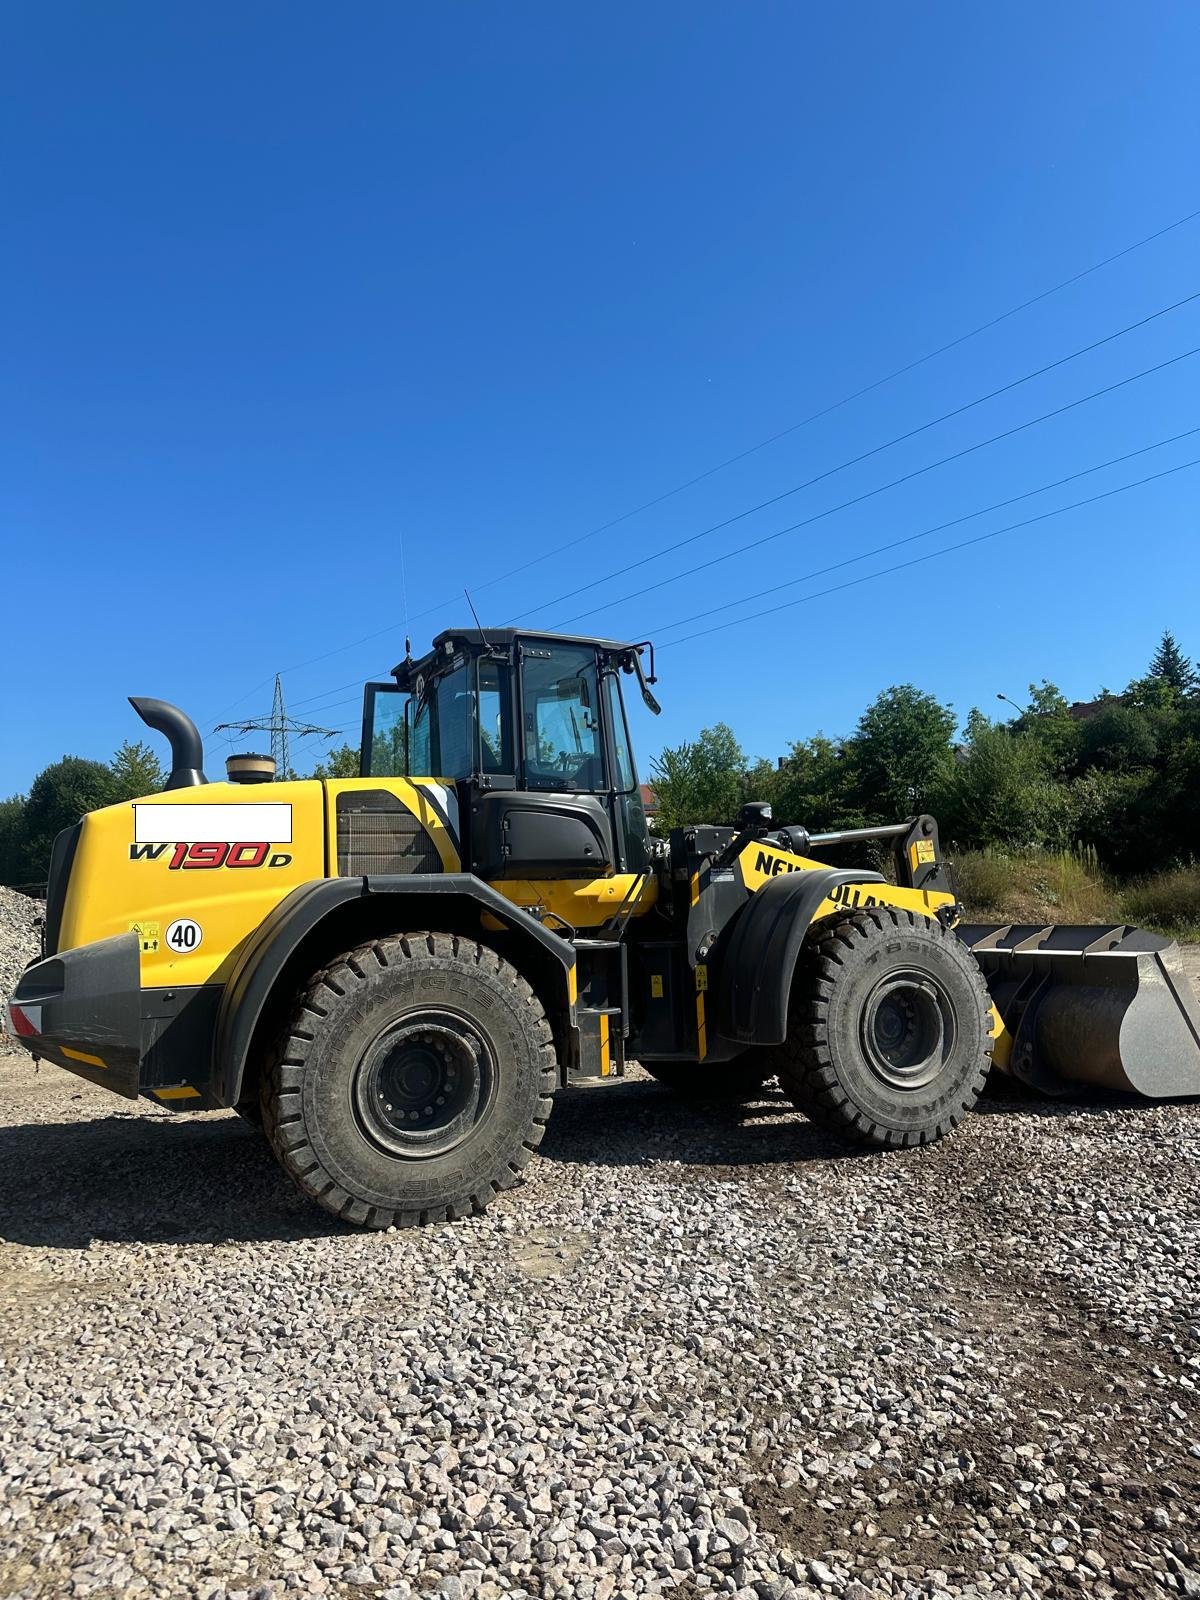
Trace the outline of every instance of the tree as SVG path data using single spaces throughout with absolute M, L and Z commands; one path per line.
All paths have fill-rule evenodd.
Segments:
M 804 826 L 813 832 L 860 826 L 866 821 L 858 807 L 854 791 L 855 770 L 844 743 L 819 734 L 807 740 L 794 742 L 776 774 L 772 798 L 776 819 L 783 824 Z
M 31 880 L 34 875 L 27 870 L 27 846 L 24 821 L 25 801 L 24 796 L 16 795 L 0 801 L 0 884 L 15 885 Z
M 1086 764 L 1108 770 L 1126 771 L 1152 764 L 1157 753 L 1157 742 L 1154 721 L 1146 712 L 1116 702 L 1105 706 L 1084 724 L 1082 740 Z
M 353 778 L 359 776 L 360 766 L 360 754 L 358 748 L 346 743 L 331 749 L 326 754 L 325 759 L 316 763 L 311 775 L 315 779 Z
M 112 803 L 136 799 L 159 792 L 163 786 L 165 777 L 158 757 L 150 746 L 140 741 L 133 742 L 126 740 L 115 753 L 110 768 L 112 779 Z
M 860 805 L 873 820 L 893 821 L 922 810 L 926 797 L 952 759 L 951 741 L 957 719 L 952 708 L 909 684 L 893 686 L 878 696 L 863 714 L 851 743 Z
M 65 756 L 38 774 L 32 783 L 24 810 L 24 825 L 27 843 L 26 860 L 33 879 L 43 878 L 48 870 L 50 850 L 57 833 L 75 823 L 86 813 L 112 803 L 114 796 L 112 770 L 101 762 L 74 756 Z
M 979 717 L 968 722 L 968 739 L 955 762 L 941 767 L 929 800 L 942 825 L 944 837 L 960 848 L 996 845 L 1013 848 L 1066 848 L 1072 840 L 1072 814 L 1068 788 L 1055 779 L 1050 752 L 1033 737 L 1010 726 L 996 726 Z
M 1078 760 L 1081 742 L 1081 725 L 1071 716 L 1069 703 L 1055 684 L 1043 679 L 1041 684 L 1028 684 L 1029 710 L 1013 723 L 1014 730 L 1033 739 L 1046 754 L 1054 774 L 1064 776 L 1074 770 Z
M 732 824 L 746 793 L 746 758 L 734 734 L 727 724 L 719 723 L 702 731 L 695 742 L 664 749 L 659 757 L 651 762 L 651 781 L 658 801 L 657 824 L 664 829 L 698 823 Z
M 1181 696 L 1194 692 L 1198 685 L 1198 676 L 1191 662 L 1182 652 L 1170 631 L 1165 630 L 1148 669 L 1149 676 L 1160 679 L 1168 684 Z

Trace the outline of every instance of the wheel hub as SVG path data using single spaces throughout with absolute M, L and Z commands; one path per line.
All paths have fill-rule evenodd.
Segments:
M 929 973 L 907 970 L 890 972 L 875 985 L 864 1007 L 860 1031 L 864 1057 L 875 1076 L 892 1088 L 919 1089 L 937 1075 L 953 1053 L 957 1033 L 954 1010 L 948 993 L 939 980 Z
M 353 1093 L 358 1122 L 372 1142 L 389 1153 L 410 1158 L 442 1154 L 463 1140 L 489 1107 L 495 1079 L 494 1060 L 490 1045 L 476 1024 L 447 1012 L 411 1013 L 385 1028 L 363 1055 L 355 1075 Z

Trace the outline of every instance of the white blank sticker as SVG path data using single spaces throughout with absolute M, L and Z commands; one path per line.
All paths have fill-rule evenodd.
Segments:
M 250 803 L 186 803 L 135 804 L 135 843 L 142 843 L 256 843 L 283 844 L 292 842 L 292 808 L 290 803 L 272 802 Z

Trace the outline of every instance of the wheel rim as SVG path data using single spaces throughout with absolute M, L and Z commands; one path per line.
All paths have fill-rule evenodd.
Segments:
M 364 1053 L 354 1075 L 353 1096 L 356 1115 L 363 1132 L 378 1147 L 395 1156 L 413 1160 L 441 1155 L 461 1144 L 489 1113 L 495 1091 L 497 1062 L 490 1040 L 474 1022 L 446 1010 L 423 1010 L 400 1017 L 381 1032 Z
M 890 1087 L 905 1090 L 921 1088 L 937 1076 L 954 1051 L 957 1033 L 955 1012 L 948 992 L 938 979 L 928 973 L 908 970 L 889 972 L 871 991 L 862 1015 L 861 1040 L 865 1057 L 874 1075 Z

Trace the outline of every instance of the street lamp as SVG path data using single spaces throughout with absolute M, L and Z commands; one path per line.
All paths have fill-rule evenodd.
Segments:
M 1025 707 L 1020 705 L 1002 692 L 997 692 L 997 699 L 1007 703 L 1014 707 L 1022 716 L 1027 716 L 1032 714 L 1029 707 Z

